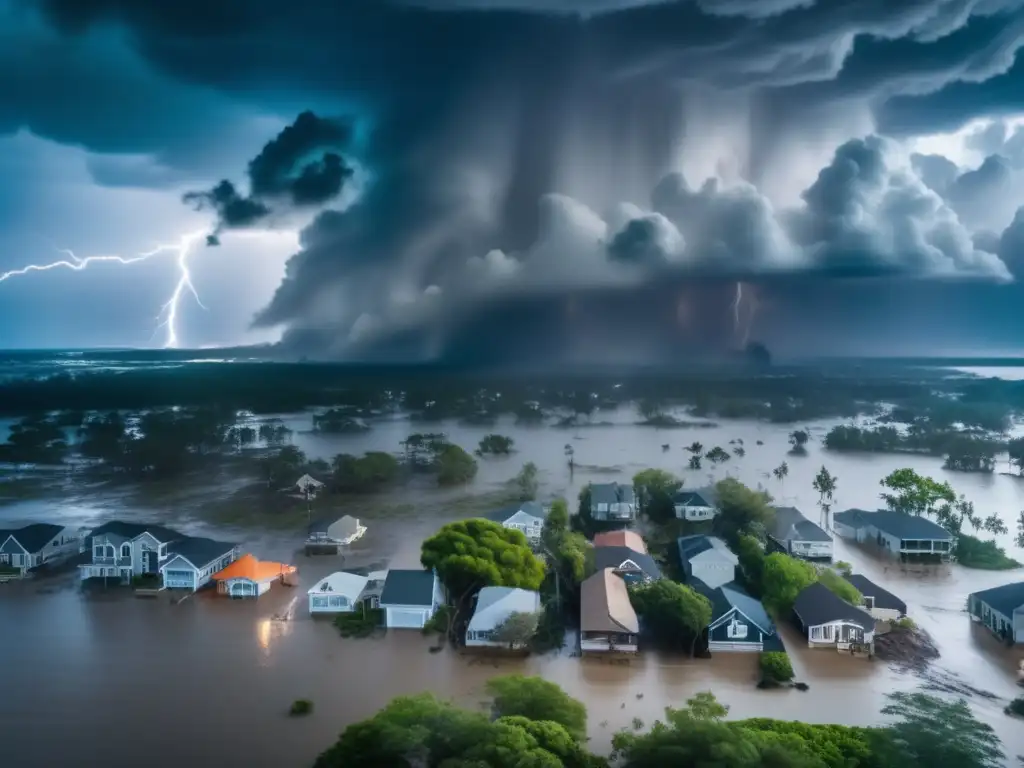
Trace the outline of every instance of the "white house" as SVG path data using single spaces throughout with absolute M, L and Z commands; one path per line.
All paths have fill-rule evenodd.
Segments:
M 633 520 L 636 515 L 636 501 L 633 487 L 616 483 L 594 484 L 589 485 L 590 495 L 590 506 L 592 519 L 601 521 L 616 520 Z
M 907 615 L 907 605 L 896 596 L 872 582 L 862 575 L 854 574 L 845 576 L 845 580 L 852 584 L 861 594 L 863 599 L 861 606 L 877 620 L 886 621 L 895 621 Z
M 638 649 L 639 620 L 630 600 L 625 581 L 609 568 L 597 572 L 582 582 L 580 589 L 581 601 L 580 644 L 581 653 L 600 652 L 636 653 Z
M 718 513 L 717 504 L 717 493 L 715 489 L 710 487 L 693 491 L 687 490 L 681 490 L 673 497 L 673 505 L 677 519 L 683 519 L 693 522 L 709 520 L 713 519 Z
M 269 591 L 274 583 L 280 581 L 285 582 L 298 571 L 294 566 L 278 562 L 259 560 L 250 554 L 245 554 L 211 576 L 217 583 L 218 593 L 234 598 L 257 598 Z
M 148 575 L 155 577 L 160 576 L 160 567 L 168 560 L 170 544 L 187 538 L 176 531 L 157 524 L 142 524 L 111 521 L 90 532 L 86 538 L 85 551 L 91 553 L 91 562 L 79 566 L 82 580 L 93 578 L 113 578 L 123 583 L 129 583 L 133 577 Z
M 971 594 L 968 599 L 968 611 L 973 620 L 981 623 L 1000 639 L 1009 643 L 1024 643 L 1024 581 L 1001 586 Z M 1024 661 L 1021 669 L 1024 671 Z
M 532 545 L 539 544 L 546 516 L 543 506 L 537 502 L 529 501 L 496 510 L 485 515 L 486 519 L 499 523 L 504 527 L 519 530 L 524 534 Z
M 317 495 L 325 486 L 323 482 L 317 480 L 308 474 L 305 474 L 297 480 L 294 486 L 295 490 L 301 495 L 310 499 L 315 498 Z
M 444 602 L 443 591 L 439 580 L 433 571 L 419 569 L 413 570 L 393 569 L 387 572 L 378 607 L 385 610 L 385 627 L 390 628 L 409 628 L 422 629 Z
M 81 531 L 64 526 L 46 523 L 35 523 L 12 530 L 0 530 L 0 577 L 6 575 L 16 577 L 24 576 L 29 570 L 47 563 L 57 561 L 79 552 L 84 544 L 84 538 Z
M 168 558 L 158 567 L 162 578 L 162 587 L 166 589 L 182 589 L 194 592 L 211 582 L 213 575 L 225 568 L 238 558 L 239 550 L 236 544 L 198 537 L 185 537 L 168 545 Z
M 841 537 L 876 546 L 891 557 L 906 561 L 929 562 L 945 562 L 950 559 L 953 546 L 953 536 L 936 523 L 924 517 L 888 510 L 866 511 L 855 508 L 834 514 L 833 523 L 835 533 Z
M 314 547 L 337 547 L 350 545 L 363 536 L 368 528 L 361 524 L 360 520 L 349 515 L 345 515 L 335 520 L 318 520 L 308 526 L 306 545 Z
M 820 582 L 815 582 L 800 592 L 794 603 L 794 613 L 799 621 L 811 647 L 833 647 L 842 651 L 864 651 L 873 655 L 875 619 L 863 610 L 844 601 Z
M 738 558 L 727 546 L 724 541 L 717 537 L 702 535 L 692 535 L 679 538 L 677 544 L 680 560 L 687 580 L 696 578 L 712 589 L 717 588 L 734 581 Z
M 778 549 L 792 556 L 807 560 L 829 561 L 833 559 L 834 547 L 832 537 L 819 526 L 806 518 L 798 509 L 791 507 L 774 507 L 774 523 L 767 532 L 768 538 Z
M 539 614 L 541 607 L 539 592 L 507 587 L 485 587 L 479 592 L 474 612 L 466 631 L 465 644 L 470 647 L 477 646 L 508 647 L 508 643 L 499 642 L 493 639 L 495 629 L 500 626 L 513 614 L 521 613 L 530 614 Z
M 346 572 L 335 572 L 322 579 L 308 591 L 309 599 L 309 610 L 311 614 L 351 612 L 358 606 L 361 596 L 369 581 L 369 577 Z

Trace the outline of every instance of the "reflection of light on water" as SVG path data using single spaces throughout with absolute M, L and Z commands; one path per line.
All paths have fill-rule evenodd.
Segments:
M 292 627 L 291 620 L 298 597 L 291 600 L 280 612 L 271 617 L 259 620 L 256 626 L 257 641 L 262 649 L 269 654 L 271 647 L 274 642 L 290 633 Z

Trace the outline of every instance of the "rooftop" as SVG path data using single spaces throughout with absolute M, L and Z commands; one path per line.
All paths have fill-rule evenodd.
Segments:
M 661 578 L 661 571 L 654 559 L 648 554 L 644 552 L 639 552 L 624 546 L 603 546 L 593 548 L 595 568 L 599 571 L 606 568 L 618 569 L 621 565 L 629 561 L 633 562 L 646 576 L 652 579 Z
M 689 490 L 684 489 L 677 492 L 673 498 L 674 505 L 700 507 L 716 507 L 718 499 L 717 490 L 713 487 L 699 488 L 701 489 Z
M 1024 581 L 1000 586 L 972 594 L 972 597 L 985 603 L 995 610 L 1008 617 L 1012 617 L 1013 612 L 1018 609 L 1024 608 Z
M 596 534 L 593 539 L 593 543 L 595 547 L 625 547 L 638 553 L 647 554 L 648 550 L 642 537 L 634 531 L 622 529 L 622 530 L 610 531 Z
M 168 547 L 168 553 L 178 555 L 186 559 L 195 567 L 200 569 L 204 566 L 231 552 L 237 545 L 233 543 L 224 542 L 200 537 L 185 537 L 171 543 Z
M 774 507 L 775 519 L 772 529 L 772 536 L 778 541 L 799 541 L 828 542 L 832 541 L 831 536 L 814 523 L 809 520 L 797 509 L 793 507 Z
M 486 587 L 480 590 L 472 618 L 468 624 L 468 629 L 489 629 L 504 620 L 510 613 L 536 613 L 540 611 L 540 596 L 538 592 L 508 587 Z
M 893 536 L 902 540 L 929 540 L 952 541 L 952 535 L 936 523 L 924 517 L 888 510 L 867 511 L 858 509 L 851 509 L 834 514 L 833 521 L 856 529 L 870 525 Z
M 873 630 L 875 625 L 874 618 L 863 610 L 844 601 L 820 582 L 815 582 L 800 592 L 794 603 L 794 611 L 807 627 L 842 620 L 846 620 L 862 626 L 865 630 Z
M 335 572 L 323 578 L 308 590 L 308 594 L 319 594 L 323 593 L 343 595 L 353 600 L 357 599 L 369 581 L 368 577 L 346 572 Z
M 132 523 L 121 521 L 110 521 L 91 531 L 88 535 L 90 539 L 98 536 L 109 535 L 125 540 L 132 540 L 147 532 L 162 543 L 168 543 L 184 538 L 183 534 L 159 524 L 143 523 Z
M 581 629 L 587 631 L 637 634 L 639 630 L 638 618 L 631 604 L 625 582 L 610 569 L 605 569 L 594 574 L 581 583 Z
M 607 484 L 590 484 L 591 503 L 603 503 L 607 504 L 622 503 L 635 503 L 635 497 L 633 486 L 616 483 L 611 483 Z
M 19 529 L 0 531 L 0 546 L 7 539 L 9 535 L 14 537 L 15 541 L 27 552 L 31 554 L 39 552 L 53 539 L 61 533 L 65 526 L 46 523 L 35 523 L 24 526 Z
M 380 601 L 381 605 L 402 605 L 429 606 L 433 604 L 435 575 L 432 571 L 423 569 L 393 569 L 388 571 Z
M 852 574 L 843 577 L 865 597 L 873 597 L 876 608 L 897 610 L 904 614 L 908 611 L 905 603 L 893 594 L 875 584 L 862 575 Z
M 731 551 L 723 540 L 717 537 L 700 534 L 696 534 L 677 538 L 677 546 L 681 562 L 685 564 L 695 557 L 707 551 L 713 550 L 721 554 L 722 558 L 737 566 L 739 558 Z
M 219 581 L 234 579 L 245 579 L 256 582 L 269 581 L 283 575 L 295 572 L 295 567 L 279 562 L 261 561 L 250 554 L 246 554 L 212 576 L 213 579 Z
M 520 512 L 535 517 L 542 519 L 546 517 L 544 508 L 540 503 L 533 501 L 527 501 L 493 510 L 482 515 L 483 518 L 494 522 L 503 523 L 511 518 Z

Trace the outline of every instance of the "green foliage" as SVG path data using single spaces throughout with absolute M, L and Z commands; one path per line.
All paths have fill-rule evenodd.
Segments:
M 332 477 L 334 485 L 338 490 L 349 492 L 366 492 L 380 489 L 394 482 L 398 476 L 400 467 L 397 459 L 389 453 L 381 452 L 368 452 L 359 457 L 348 454 L 340 454 L 334 457 L 332 464 Z
M 574 593 L 585 576 L 587 552 L 591 549 L 589 543 L 583 535 L 570 530 L 568 506 L 564 499 L 556 499 L 549 511 L 541 535 L 541 541 L 550 565 L 552 578 L 559 579 L 566 592 Z
M 810 437 L 809 433 L 805 430 L 795 430 L 789 434 L 789 442 L 791 446 L 790 453 L 794 455 L 802 455 L 806 454 L 806 445 L 809 441 Z
M 831 768 L 873 767 L 882 768 L 878 759 L 873 753 L 874 734 L 868 729 L 848 726 L 810 724 L 797 721 L 777 720 L 766 718 L 753 718 L 736 724 L 743 730 L 756 733 L 760 738 L 776 738 L 786 741 L 793 739 L 819 760 L 821 765 Z
M 998 737 L 989 725 L 979 722 L 974 716 L 966 700 L 949 701 L 921 692 L 897 692 L 889 695 L 890 702 L 881 713 L 900 719 L 888 729 L 898 754 L 915 760 L 911 765 L 934 768 L 997 768 L 1004 765 L 1004 754 Z
M 477 455 L 506 455 L 511 453 L 514 448 L 514 441 L 512 438 L 498 434 L 488 434 L 480 440 L 477 450 Z
M 313 431 L 326 434 L 361 434 L 369 431 L 370 427 L 364 422 L 351 416 L 347 409 L 334 408 L 312 415 Z
M 470 519 L 445 525 L 422 545 L 421 561 L 424 567 L 436 569 L 440 579 L 452 596 L 461 601 L 463 597 L 486 586 L 504 586 L 535 590 L 539 588 L 544 578 L 544 564 L 533 554 L 525 537 L 520 531 L 506 528 L 497 523 L 481 519 Z
M 456 485 L 469 482 L 475 477 L 478 467 L 476 460 L 461 447 L 453 444 L 448 444 L 441 449 L 437 456 L 438 484 L 446 486 Z
M 973 434 L 966 434 L 958 429 L 940 429 L 928 424 L 915 424 L 906 432 L 890 426 L 866 428 L 844 425 L 833 427 L 825 437 L 824 444 L 827 450 L 839 452 L 886 453 L 911 453 L 945 457 L 950 468 L 972 471 L 980 471 L 992 471 L 985 468 L 989 459 L 1002 449 L 999 441 Z
M 558 498 L 552 504 L 548 512 L 542 531 L 542 540 L 548 548 L 553 548 L 559 539 L 570 531 L 570 516 L 567 502 L 562 498 Z
M 553 599 L 546 603 L 540 616 L 537 629 L 531 641 L 531 651 L 535 653 L 544 653 L 562 648 L 565 642 L 566 622 L 565 614 L 562 609 Z
M 524 648 L 529 646 L 538 629 L 540 613 L 512 612 L 499 624 L 494 628 L 492 639 L 506 645 L 510 648 Z
M 1005 709 L 1006 714 L 1015 715 L 1020 717 L 1024 717 L 1024 696 L 1020 696 L 1011 701 L 1010 703 Z
M 819 573 L 819 581 L 831 591 L 845 601 L 853 605 L 860 605 L 862 602 L 862 595 L 854 586 L 835 571 L 828 568 L 823 568 Z
M 761 595 L 763 591 L 763 574 L 766 555 L 760 541 L 754 536 L 748 534 L 739 536 L 733 548 L 738 558 L 741 573 L 748 588 L 756 595 Z
M 1006 555 L 1005 549 L 999 546 L 995 540 L 984 541 L 973 536 L 961 533 L 957 538 L 954 553 L 956 560 L 965 567 L 988 570 L 1009 570 L 1021 567 L 1020 563 Z
M 917 625 L 912 618 L 906 616 L 895 620 L 890 621 L 890 626 L 894 629 L 912 631 L 917 629 Z
M 518 496 L 521 501 L 527 501 L 536 499 L 538 491 L 538 467 L 532 462 L 527 462 L 512 480 L 512 484 L 516 489 Z
M 285 445 L 272 452 L 260 460 L 260 467 L 269 488 L 278 488 L 285 487 L 296 481 L 307 459 L 304 453 L 296 447 L 291 445 Z
M 788 616 L 799 593 L 818 580 L 818 574 L 815 568 L 808 563 L 788 556 L 782 553 L 774 553 L 765 557 L 762 581 L 762 599 L 765 605 L 778 616 Z
M 422 632 L 424 635 L 435 634 L 446 635 L 454 617 L 455 609 L 451 606 L 445 605 L 439 607 L 423 627 Z
M 1010 463 L 1017 468 L 1020 474 L 1024 474 L 1024 437 L 1020 437 L 1009 440 L 1007 444 L 1007 449 Z
M 383 625 L 383 610 L 366 608 L 347 613 L 339 613 L 333 620 L 335 625 L 342 637 L 347 638 L 364 638 L 370 636 Z
M 715 530 L 732 545 L 739 537 L 748 533 L 759 537 L 774 518 L 774 513 L 770 506 L 771 498 L 767 493 L 751 489 L 733 478 L 728 478 L 718 483 L 716 487 L 719 513 L 714 520 Z
M 922 516 L 934 516 L 941 504 L 953 504 L 956 500 L 956 494 L 948 483 L 935 481 L 931 478 L 920 475 L 911 468 L 896 469 L 879 483 L 889 491 L 881 494 L 889 509 L 907 514 Z
M 760 655 L 759 666 L 763 679 L 772 683 L 785 683 L 793 680 L 794 672 L 788 654 L 781 652 L 765 652 Z
M 636 585 L 630 588 L 630 599 L 637 613 L 642 616 L 653 634 L 665 645 L 688 646 L 691 655 L 695 653 L 696 644 L 711 621 L 712 607 L 708 599 L 687 586 L 664 578 L 655 581 Z
M 568 695 L 556 684 L 537 677 L 518 675 L 508 675 L 489 679 L 485 687 L 488 694 L 493 697 L 492 708 L 496 717 L 527 717 L 534 720 L 557 723 L 575 738 L 581 741 L 586 738 L 587 712 L 584 704 Z
M 638 472 L 633 479 L 633 484 L 640 510 L 648 516 L 652 521 L 664 522 L 674 518 L 673 496 L 682 486 L 682 482 L 669 472 L 659 469 L 648 468 Z
M 718 464 L 727 461 L 731 458 L 731 454 L 720 446 L 715 446 L 703 457 L 706 459 L 717 465 Z
M 834 502 L 834 497 L 837 486 L 837 478 L 831 474 L 825 466 L 822 466 L 812 482 L 812 486 L 819 494 L 819 498 L 818 505 L 822 511 L 826 522 Z
M 835 569 L 842 575 L 847 576 L 851 575 L 853 570 L 852 565 L 845 561 L 838 561 L 834 563 Z
M 289 710 L 289 714 L 292 716 L 304 716 L 312 713 L 313 709 L 313 702 L 306 699 L 298 699 L 293 702 Z

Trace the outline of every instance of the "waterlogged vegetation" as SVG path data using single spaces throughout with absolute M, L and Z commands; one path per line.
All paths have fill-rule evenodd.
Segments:
M 538 678 L 515 675 L 491 679 L 487 686 L 488 700 L 485 711 L 470 711 L 426 694 L 396 698 L 371 718 L 346 727 L 335 744 L 319 755 L 314 768 L 378 768 L 382 766 L 488 766 L 494 768 L 533 766 L 580 768 L 661 768 L 667 765 L 712 765 L 722 768 L 959 768 L 1000 768 L 1007 760 L 1002 744 L 991 727 L 976 720 L 965 700 L 950 701 L 922 692 L 891 694 L 882 712 L 891 718 L 891 725 L 867 728 L 803 723 L 770 719 L 726 720 L 730 709 L 709 692 L 698 693 L 679 708 L 667 708 L 663 719 L 646 728 L 639 718 L 613 737 L 613 753 L 608 757 L 591 752 L 586 744 L 587 709 L 553 683 Z M 780 678 L 793 677 L 784 654 L 765 654 L 761 665 L 767 675 Z

